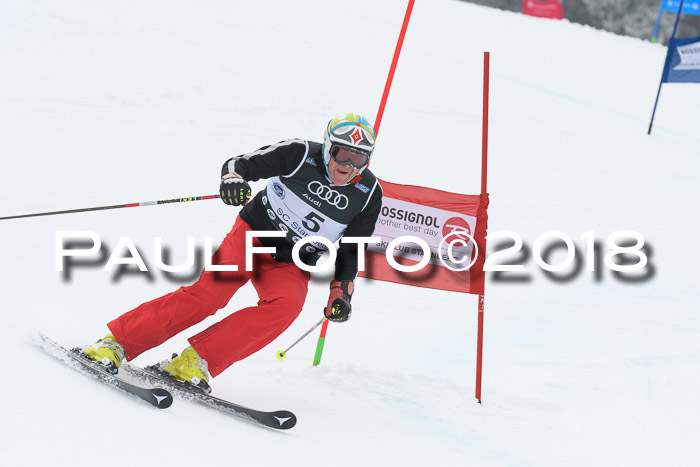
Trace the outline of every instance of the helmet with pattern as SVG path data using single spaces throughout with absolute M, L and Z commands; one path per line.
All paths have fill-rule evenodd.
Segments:
M 369 162 L 374 148 L 376 135 L 373 127 L 369 120 L 362 115 L 351 113 L 346 113 L 335 117 L 328 123 L 324 137 L 323 146 L 324 162 L 327 168 L 332 157 L 338 164 L 349 164 L 360 173 L 364 170 Z

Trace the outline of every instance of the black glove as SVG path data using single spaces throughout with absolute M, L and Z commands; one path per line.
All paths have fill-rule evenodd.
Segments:
M 224 204 L 236 206 L 245 205 L 251 197 L 251 188 L 245 180 L 237 174 L 229 174 L 222 179 L 220 186 L 220 196 Z
M 350 303 L 354 288 L 354 282 L 346 280 L 342 281 L 333 280 L 330 284 L 330 293 L 327 305 L 324 311 L 325 316 L 331 321 L 336 322 L 344 322 L 348 320 L 351 314 L 351 310 L 352 308 Z

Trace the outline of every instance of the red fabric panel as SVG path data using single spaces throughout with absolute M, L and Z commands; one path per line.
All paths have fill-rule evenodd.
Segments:
M 441 266 L 429 264 L 419 271 L 409 273 L 398 271 L 389 265 L 384 254 L 368 251 L 366 255 L 366 271 L 360 272 L 358 276 L 379 280 L 420 287 L 468 293 L 480 293 L 471 291 L 470 271 L 455 272 Z M 396 256 L 397 263 L 408 266 L 418 262 Z
M 479 195 L 469 195 L 457 194 L 445 191 L 418 186 L 396 184 L 380 180 L 384 195 L 388 197 L 408 202 L 430 206 L 445 210 L 472 216 L 476 216 L 478 211 L 481 199 Z
M 476 230 L 472 233 L 478 248 L 478 254 L 475 264 L 467 271 L 453 271 L 441 265 L 429 264 L 419 271 L 408 273 L 395 270 L 387 261 L 384 254 L 376 251 L 367 251 L 365 258 L 366 270 L 358 273 L 362 277 L 421 287 L 475 294 L 483 294 L 484 286 L 483 268 L 486 245 L 488 195 L 463 195 L 419 186 L 403 185 L 380 181 L 385 197 L 422 206 L 426 206 L 477 218 Z M 413 265 L 419 262 L 406 258 L 394 257 L 398 263 L 404 265 Z

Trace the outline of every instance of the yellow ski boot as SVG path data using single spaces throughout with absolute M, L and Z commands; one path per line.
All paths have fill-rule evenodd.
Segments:
M 183 350 L 179 357 L 175 354 L 171 360 L 161 369 L 168 373 L 175 379 L 186 382 L 202 390 L 207 394 L 211 393 L 211 388 L 208 383 L 210 378 L 207 362 L 201 358 L 194 348 L 190 346 Z
M 124 349 L 117 341 L 112 334 L 108 334 L 103 338 L 99 340 L 94 344 L 83 349 L 83 353 L 92 360 L 100 363 L 105 366 L 108 371 L 113 374 L 117 374 L 120 366 L 125 356 Z

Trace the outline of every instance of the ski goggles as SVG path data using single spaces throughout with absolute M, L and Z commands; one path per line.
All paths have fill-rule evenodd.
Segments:
M 356 149 L 338 145 L 333 145 L 330 149 L 330 155 L 335 162 L 340 165 L 349 165 L 358 170 L 363 168 L 369 163 L 370 155 L 366 152 Z

